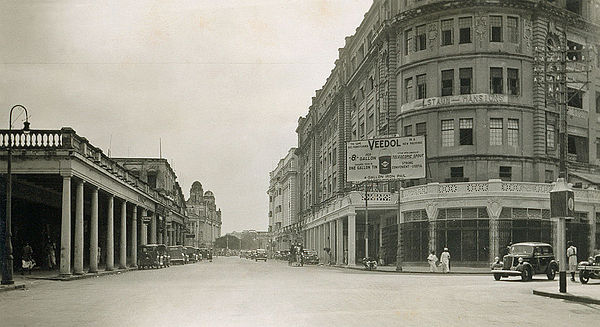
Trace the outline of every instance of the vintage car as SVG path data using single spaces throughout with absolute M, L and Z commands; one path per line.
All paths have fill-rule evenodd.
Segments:
M 319 264 L 319 258 L 317 252 L 313 250 L 304 249 L 303 252 L 303 262 L 306 264 Z
M 254 257 L 255 261 L 262 260 L 267 261 L 267 253 L 265 249 L 256 249 L 255 252 Z
M 171 263 L 176 264 L 174 263 L 183 264 L 187 263 L 187 256 L 186 256 L 184 247 L 180 245 L 176 245 L 178 246 L 168 246 L 168 249 Z
M 600 254 L 598 254 L 594 257 L 590 257 L 587 261 L 583 261 L 578 264 L 579 278 L 581 283 L 584 284 L 588 283 L 590 278 L 595 279 L 600 279 Z
M 188 257 L 188 261 L 191 262 L 197 262 L 199 261 L 198 254 L 196 250 L 193 246 L 184 246 L 185 252 Z
M 140 269 L 153 268 L 161 268 L 166 267 L 168 262 L 166 252 L 160 245 L 156 244 L 151 244 L 147 245 L 140 245 L 138 248 L 138 266 Z
M 532 279 L 535 274 L 545 274 L 549 280 L 553 280 L 558 270 L 558 264 L 554 256 L 552 246 L 546 243 L 536 242 L 525 242 L 513 244 L 510 248 L 508 254 L 504 256 L 503 261 L 492 263 L 491 270 L 495 280 L 499 280 L 503 277 L 516 276 L 521 276 L 522 281 L 528 281 Z
M 167 246 L 164 244 L 158 244 L 157 248 L 160 254 L 163 255 L 165 265 L 168 267 L 171 265 L 170 259 L 170 255 Z

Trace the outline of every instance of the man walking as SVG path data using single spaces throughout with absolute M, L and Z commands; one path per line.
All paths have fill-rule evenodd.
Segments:
M 440 260 L 442 264 L 442 272 L 445 273 L 449 273 L 450 269 L 450 254 L 448 250 L 448 248 L 444 248 L 444 250 L 441 255 L 440 258 Z
M 427 260 L 429 264 L 430 272 L 436 272 L 437 270 L 436 264 L 437 264 L 438 259 L 436 255 L 435 256 L 435 251 L 431 251 L 428 257 L 427 256 Z
M 567 257 L 568 265 L 568 269 L 571 274 L 571 281 L 575 281 L 575 273 L 577 270 L 577 263 L 578 265 L 577 256 L 577 248 L 574 246 L 572 241 L 568 241 Z

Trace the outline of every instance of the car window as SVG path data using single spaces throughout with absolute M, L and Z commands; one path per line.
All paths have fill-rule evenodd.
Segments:
M 519 255 L 520 254 L 527 254 L 531 255 L 533 251 L 533 247 L 526 245 L 513 245 L 511 248 L 510 253 Z

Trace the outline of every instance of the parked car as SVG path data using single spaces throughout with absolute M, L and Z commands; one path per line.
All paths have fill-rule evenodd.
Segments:
M 281 260 L 285 260 L 287 261 L 289 257 L 289 250 L 281 250 L 280 253 L 279 259 Z
M 589 279 L 600 279 L 600 254 L 598 254 L 594 257 L 589 257 L 588 261 L 584 261 L 580 262 L 578 266 L 580 283 L 587 284 L 589 281 Z
M 157 248 L 160 254 L 163 255 L 165 263 L 165 264 L 168 268 L 171 264 L 170 259 L 170 255 L 167 246 L 164 244 L 158 244 Z
M 535 274 L 545 274 L 549 280 L 553 280 L 558 270 L 558 264 L 553 253 L 552 246 L 546 243 L 536 242 L 525 242 L 521 243 L 517 243 L 511 246 L 508 254 L 504 256 L 502 262 L 493 263 L 491 272 L 495 280 L 499 280 L 503 277 L 516 276 L 521 276 L 522 281 L 528 281 L 532 279 Z
M 176 245 L 178 246 L 170 246 L 168 247 L 169 253 L 171 257 L 170 259 L 171 263 L 175 264 L 176 263 L 182 264 L 182 265 L 187 263 L 187 260 L 185 252 L 184 247 L 180 245 Z
M 162 268 L 167 266 L 167 257 L 164 249 L 160 249 L 160 245 L 156 244 L 150 244 L 148 245 L 140 245 L 138 248 L 138 266 L 140 269 L 153 268 Z
M 191 262 L 198 262 L 198 255 L 194 247 L 192 246 L 184 246 L 185 252 L 188 257 L 188 261 Z
M 304 251 L 303 249 L 303 262 L 306 264 L 317 264 L 319 263 L 319 259 L 318 255 L 316 251 L 312 250 L 305 249 Z
M 267 261 L 267 253 L 265 249 L 258 249 L 253 253 L 255 253 L 254 256 L 255 261 L 262 260 Z

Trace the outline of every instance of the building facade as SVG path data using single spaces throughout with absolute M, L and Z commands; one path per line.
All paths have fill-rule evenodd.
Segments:
M 299 197 L 298 172 L 298 159 L 295 153 L 297 149 L 292 147 L 288 152 L 286 156 L 279 161 L 277 167 L 269 173 L 270 182 L 267 193 L 269 197 L 269 231 L 272 238 L 273 244 L 272 250 L 276 251 L 290 248 L 290 243 L 301 237 L 301 230 L 298 221 L 298 210 L 300 201 Z
M 554 242 L 553 224 L 549 218 L 549 189 L 558 176 L 559 162 L 560 106 L 553 102 L 544 84 L 533 78 L 537 58 L 562 45 L 567 58 L 573 61 L 587 49 L 586 73 L 575 74 L 572 66 L 565 92 L 568 104 L 567 130 L 569 182 L 576 187 L 577 218 L 568 223 L 568 237 L 579 246 L 581 260 L 600 246 L 600 215 L 597 216 L 600 157 L 600 81 L 598 47 L 600 43 L 600 2 L 595 0 L 576 1 L 508 0 L 493 1 L 375 0 L 354 35 L 348 37 L 324 86 L 316 92 L 306 116 L 300 118 L 297 126 L 300 194 L 300 218 L 304 225 L 304 237 L 308 247 L 323 253 L 325 247 L 331 248 L 335 262 L 353 264 L 364 256 L 375 256 L 398 265 L 425 261 L 428 252 L 449 248 L 454 261 L 469 265 L 486 265 L 507 243 L 527 240 Z M 345 181 L 345 142 L 392 135 L 401 136 L 426 135 L 427 178 L 391 183 L 356 185 Z
M 221 236 L 221 210 L 216 208 L 214 192 L 208 191 L 204 192 L 202 185 L 199 181 L 195 181 L 192 185 L 190 191 L 190 198 L 186 201 L 188 220 L 188 237 L 185 244 L 200 247 L 212 247 L 216 239 Z

